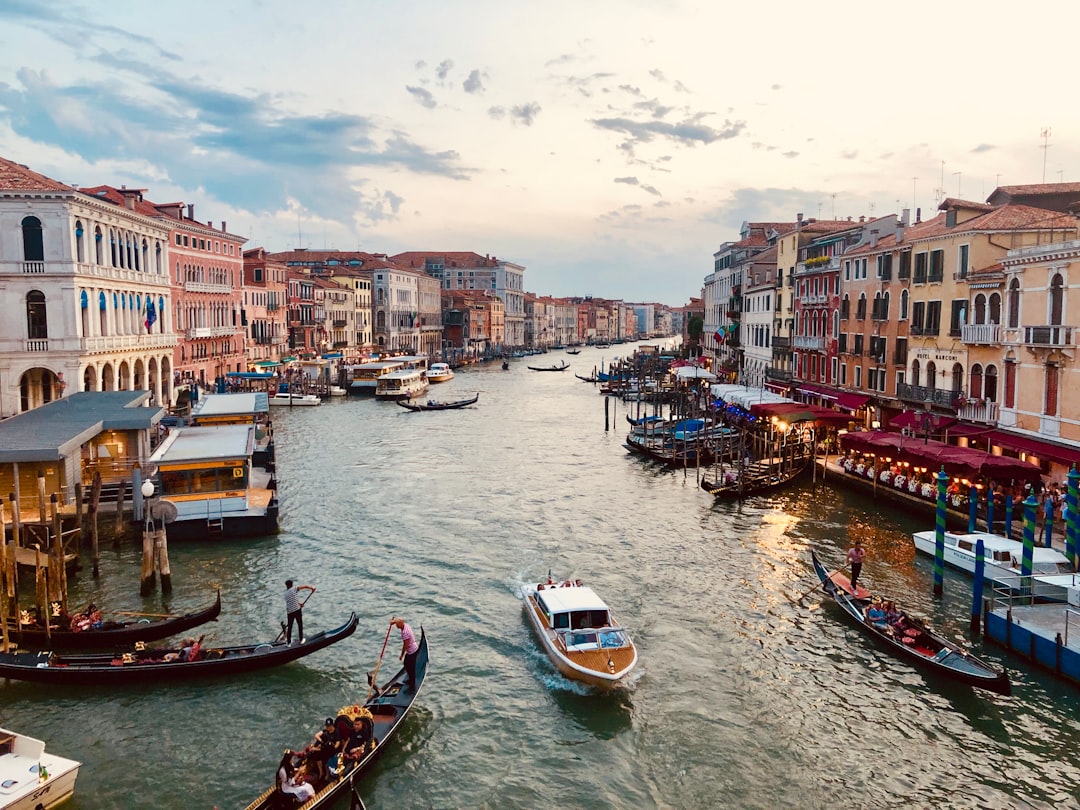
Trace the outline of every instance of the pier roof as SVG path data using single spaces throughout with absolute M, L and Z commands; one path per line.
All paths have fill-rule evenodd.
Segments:
M 47 461 L 58 460 L 78 451 L 83 444 L 106 430 L 145 430 L 158 423 L 165 412 L 164 408 L 144 407 L 152 395 L 147 391 L 115 391 L 111 392 L 78 392 L 0 422 L 0 463 Z

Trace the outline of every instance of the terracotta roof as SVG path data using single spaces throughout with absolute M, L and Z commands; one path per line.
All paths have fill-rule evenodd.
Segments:
M 999 186 L 993 194 L 1001 193 L 1015 195 L 1049 194 L 1068 193 L 1080 193 L 1080 183 L 1045 183 L 1041 184 Z
M 79 191 L 88 196 L 107 201 L 121 208 L 126 208 L 124 191 L 127 191 L 133 202 L 132 211 L 140 215 L 153 218 L 161 218 L 172 219 L 165 216 L 157 206 L 143 198 L 141 190 L 122 190 L 106 185 L 91 187 L 80 187 Z
M 0 189 L 4 190 L 25 191 L 74 191 L 71 186 L 64 184 L 31 170 L 27 167 L 4 158 L 0 158 Z
M 428 259 L 441 260 L 446 268 L 494 268 L 499 264 L 495 257 L 486 257 L 470 251 L 460 252 L 420 251 L 408 251 L 389 257 L 392 261 L 402 266 L 423 269 Z
M 956 198 L 947 198 L 938 206 L 938 210 L 943 211 L 953 208 L 962 208 L 972 210 L 977 210 L 988 211 L 993 210 L 994 206 L 990 204 Z
M 271 253 L 266 254 L 266 260 L 282 263 L 299 262 L 327 265 L 331 260 L 339 262 L 338 266 L 334 266 L 335 271 L 340 265 L 342 270 L 361 268 L 367 270 L 378 268 L 404 269 L 401 265 L 391 260 L 384 254 L 376 254 L 358 251 L 322 250 L 298 249 L 296 250 Z M 360 260 L 360 265 L 348 265 L 351 260 Z

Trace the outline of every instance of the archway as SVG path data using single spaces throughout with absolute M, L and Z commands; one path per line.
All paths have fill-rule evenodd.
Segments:
M 115 371 L 111 363 L 107 363 L 102 367 L 101 374 L 101 391 L 112 391 L 116 390 L 115 379 Z
M 36 367 L 23 372 L 19 379 L 20 412 L 25 412 L 46 404 L 61 396 L 64 385 L 61 379 L 51 369 Z

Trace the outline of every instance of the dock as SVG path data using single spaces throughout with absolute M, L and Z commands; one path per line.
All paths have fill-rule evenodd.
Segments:
M 1019 603 L 1020 597 L 996 595 L 987 600 L 984 612 L 983 633 L 985 639 L 995 643 L 1053 673 L 1074 685 L 1080 686 L 1080 610 L 1061 603 Z

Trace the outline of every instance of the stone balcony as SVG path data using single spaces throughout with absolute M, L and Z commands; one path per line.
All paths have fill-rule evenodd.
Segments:
M 172 349 L 177 345 L 178 335 L 169 333 L 163 334 L 145 334 L 88 337 L 81 339 L 81 350 L 86 353 L 103 353 L 134 350 L 157 349 Z
M 967 344 L 982 345 L 1000 345 L 1001 341 L 1001 326 L 998 324 L 966 324 L 961 326 L 961 341 Z

